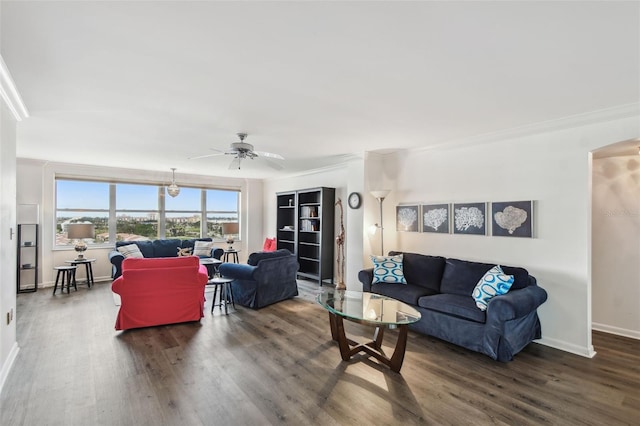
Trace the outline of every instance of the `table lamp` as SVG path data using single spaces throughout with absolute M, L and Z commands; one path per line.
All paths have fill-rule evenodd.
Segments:
M 237 236 L 239 232 L 239 222 L 228 222 L 226 223 L 222 223 L 222 234 L 226 237 L 226 241 L 228 245 L 228 250 L 233 250 L 232 244 L 234 243 L 234 236 Z
M 71 240 L 76 240 L 74 249 L 78 254 L 77 261 L 84 260 L 83 253 L 87 250 L 87 246 L 84 240 L 89 238 L 93 239 L 95 236 L 94 224 L 90 223 L 73 223 L 67 225 L 67 237 Z

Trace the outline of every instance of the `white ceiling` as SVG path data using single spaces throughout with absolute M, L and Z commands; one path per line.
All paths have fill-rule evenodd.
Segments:
M 259 178 L 275 175 L 261 160 L 245 160 L 241 170 L 228 170 L 229 156 L 192 160 L 187 158 L 212 152 L 210 148 L 226 149 L 242 130 L 257 150 L 283 154 L 286 173 L 330 165 L 371 150 L 439 145 L 480 135 L 638 102 L 640 98 L 640 2 L 255 2 L 51 1 L 1 1 L 1 53 L 31 115 L 18 125 L 18 157 L 155 170 L 177 167 L 177 172 Z

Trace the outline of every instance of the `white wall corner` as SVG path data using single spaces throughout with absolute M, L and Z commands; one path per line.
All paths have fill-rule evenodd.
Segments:
M 0 393 L 1 393 L 9 373 L 17 357 L 20 348 L 19 347 L 17 342 L 14 342 L 12 347 L 7 358 L 2 366 L 2 368 L 0 371 Z
M 21 121 L 24 119 L 30 117 L 28 111 L 18 91 L 11 75 L 1 55 L 0 58 L 0 94 L 11 112 L 16 121 Z
M 597 354 L 592 345 L 585 346 L 585 347 L 573 344 L 568 342 L 550 338 L 545 338 L 544 335 L 541 339 L 534 341 L 536 343 L 578 355 L 589 358 L 592 358 Z

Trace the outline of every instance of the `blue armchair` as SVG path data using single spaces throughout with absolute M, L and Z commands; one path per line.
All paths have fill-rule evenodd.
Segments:
M 250 255 L 246 264 L 224 263 L 220 265 L 219 271 L 222 276 L 234 279 L 231 284 L 234 300 L 237 304 L 254 309 L 258 309 L 263 307 L 298 295 L 296 278 L 299 265 L 295 256 L 285 248 L 271 252 L 257 252 Z

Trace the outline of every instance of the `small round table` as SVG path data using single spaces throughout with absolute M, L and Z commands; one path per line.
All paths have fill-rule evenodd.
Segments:
M 200 264 L 205 266 L 207 268 L 209 279 L 213 278 L 217 273 L 217 272 L 219 265 L 223 263 L 221 260 L 213 258 L 200 258 L 199 260 Z
M 76 270 L 76 266 L 58 266 L 53 269 L 58 271 L 57 272 L 55 284 L 53 291 L 54 296 L 58 287 L 59 278 L 62 277 L 61 292 L 64 293 L 65 279 L 67 280 L 67 293 L 70 293 L 70 287 L 72 283 L 77 292 L 77 287 L 75 275 Z
M 223 260 L 224 262 L 228 262 L 239 263 L 238 257 L 238 253 L 241 251 L 238 249 L 225 249 L 224 252 L 223 256 Z
M 71 266 L 85 265 L 87 280 L 87 284 L 89 288 L 94 284 L 94 280 L 92 268 L 92 263 L 96 261 L 96 259 L 87 259 L 83 258 L 81 259 L 77 259 L 64 262 L 67 263 Z
M 220 306 L 222 310 L 222 305 L 224 305 L 225 315 L 228 315 L 228 305 L 230 300 L 235 310 L 235 306 L 233 298 L 233 293 L 230 284 L 234 279 L 223 277 L 215 277 L 208 280 L 206 284 L 214 286 L 214 293 L 212 301 L 211 313 L 213 313 L 215 306 Z M 217 305 L 215 303 L 218 286 L 222 287 L 220 294 L 220 301 Z

